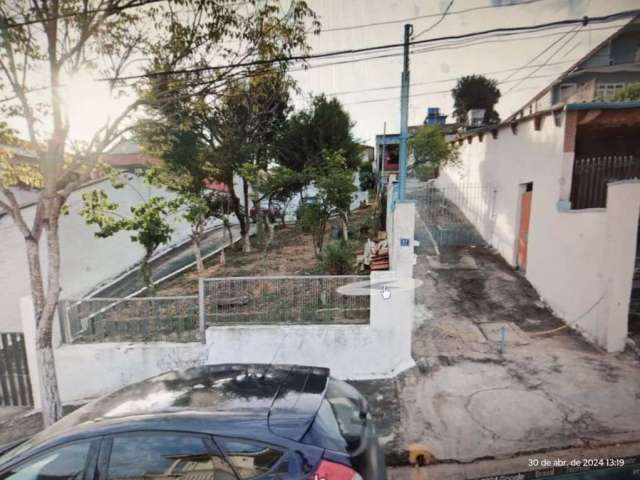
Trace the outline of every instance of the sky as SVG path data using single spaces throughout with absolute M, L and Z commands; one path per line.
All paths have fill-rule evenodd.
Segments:
M 588 26 L 561 39 L 551 50 L 534 62 L 529 61 L 562 36 L 549 33 L 565 33 L 572 27 L 504 39 L 488 39 L 497 43 L 487 43 L 469 39 L 450 49 L 415 52 L 410 57 L 411 86 L 409 104 L 409 125 L 422 123 L 428 107 L 438 107 L 452 120 L 453 102 L 450 91 L 458 77 L 476 73 L 499 72 L 486 75 L 499 81 L 510 75 L 509 80 L 527 79 L 521 82 L 513 81 L 498 85 L 503 95 L 496 107 L 502 118 L 506 118 L 551 81 L 613 32 L 623 23 Z M 387 132 L 398 132 L 400 121 L 400 83 L 403 57 L 399 56 L 314 68 L 294 74 L 302 90 L 316 93 L 348 92 L 336 96 L 346 107 L 354 120 L 356 136 L 364 143 L 373 145 L 375 135 L 383 133 L 383 124 L 387 122 Z M 311 39 L 314 52 L 327 51 L 403 42 L 403 23 L 412 23 L 416 35 L 438 21 L 452 0 L 311 0 L 310 5 L 318 13 L 325 32 Z M 602 15 L 640 7 L 639 0 L 454 0 L 447 15 L 432 30 L 417 36 L 418 40 L 495 28 L 530 25 L 563 19 Z M 355 28 L 342 28 L 400 19 L 397 23 Z M 536 67 L 504 72 L 505 70 L 548 63 L 535 73 Z M 493 7 L 464 13 L 456 11 L 488 6 Z M 296 104 L 302 107 L 309 100 L 299 99 Z M 438 17 L 414 18 L 438 13 Z M 369 90 L 389 86 L 383 90 Z
M 483 74 L 502 82 L 499 86 L 503 95 L 497 107 L 502 119 L 506 117 L 625 22 L 590 25 L 570 33 L 571 27 L 505 38 L 469 39 L 452 44 L 440 43 L 413 47 L 410 61 L 411 79 L 409 110 L 409 125 L 422 123 L 428 107 L 438 107 L 453 121 L 451 114 L 453 106 L 450 90 L 461 75 Z M 411 23 L 418 40 L 502 27 L 524 26 L 563 19 L 601 15 L 640 7 L 640 0 L 327 0 L 326 0 L 307 0 L 322 24 L 322 34 L 309 38 L 313 53 L 317 53 L 402 42 L 404 23 Z M 307 71 L 297 69 L 292 73 L 303 94 L 295 99 L 296 109 L 308 105 L 310 93 L 334 96 L 341 101 L 352 117 L 356 139 L 372 146 L 376 134 L 382 134 L 385 121 L 388 133 L 399 131 L 400 107 L 401 48 L 369 54 L 311 61 Z M 92 72 L 84 72 L 77 78 L 67 79 L 66 105 L 71 125 L 69 137 L 85 141 L 110 118 L 114 118 L 131 99 L 110 97 L 105 83 L 95 81 Z M 553 48 L 532 62 L 534 58 L 554 42 Z M 385 58 L 366 59 L 373 56 Z

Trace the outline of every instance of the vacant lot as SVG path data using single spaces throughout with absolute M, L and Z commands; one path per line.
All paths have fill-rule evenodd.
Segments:
M 213 256 L 205 262 L 205 278 L 217 277 L 250 276 L 295 275 L 324 274 L 320 261 L 314 253 L 311 235 L 303 232 L 299 225 L 277 225 L 274 238 L 269 244 L 256 237 L 252 238 L 252 253 L 243 253 L 239 242 L 226 249 L 225 254 L 226 260 L 224 265 L 220 265 L 220 255 Z M 198 275 L 194 268 L 161 284 L 158 290 L 158 296 L 188 295 L 197 293 L 197 283 Z M 352 212 L 350 227 L 352 234 L 352 245 L 355 250 L 361 248 L 364 239 L 360 235 L 361 228 L 371 222 L 373 207 L 369 206 Z M 335 221 L 328 227 L 325 245 L 331 241 L 331 231 Z

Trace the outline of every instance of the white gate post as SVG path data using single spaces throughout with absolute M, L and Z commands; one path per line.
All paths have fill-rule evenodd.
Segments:
M 27 296 L 20 299 L 20 310 L 23 334 L 30 380 L 32 390 L 34 405 L 34 409 L 41 410 L 41 391 L 39 369 L 36 351 L 36 322 L 33 304 L 31 297 Z

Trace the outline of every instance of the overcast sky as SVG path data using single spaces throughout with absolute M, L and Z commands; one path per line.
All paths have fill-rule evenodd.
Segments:
M 502 118 L 506 117 L 615 30 L 619 23 L 588 26 L 573 34 L 560 37 L 572 27 L 499 39 L 493 38 L 483 42 L 469 39 L 450 49 L 415 52 L 411 57 L 411 73 L 410 124 L 422 123 L 427 107 L 439 107 L 446 114 L 451 114 L 453 104 L 450 91 L 459 76 L 481 72 L 499 81 L 509 76 L 510 81 L 499 86 L 503 94 L 497 108 Z M 311 39 L 314 52 L 337 50 L 401 42 L 403 38 L 403 23 L 413 23 L 415 35 L 436 23 L 440 17 L 414 18 L 444 12 L 451 0 L 310 0 L 310 5 L 319 14 L 325 32 Z M 373 145 L 375 135 L 383 132 L 383 122 L 387 121 L 387 132 L 399 131 L 399 103 L 402 56 L 314 68 L 295 74 L 302 89 L 316 93 L 351 92 L 338 95 L 356 122 L 356 135 L 365 143 Z M 502 27 L 521 26 L 589 15 L 594 16 L 640 7 L 639 0 L 454 0 L 447 15 L 430 31 L 418 36 L 417 40 Z M 548 63 L 521 84 L 516 80 L 528 77 L 537 67 L 523 68 L 519 71 L 504 70 Z M 556 45 L 534 62 L 530 61 L 550 44 L 561 39 Z M 477 7 L 494 7 L 463 13 L 456 12 Z M 363 27 L 367 24 L 396 21 L 396 23 Z M 312 62 L 312 64 L 334 62 L 339 59 Z M 298 99 L 296 105 L 304 105 L 305 99 Z M 394 87 L 381 90 L 369 90 L 382 87 Z
M 452 0 L 385 0 L 307 0 L 320 17 L 323 33 L 309 39 L 315 53 L 399 43 L 403 40 L 403 23 L 412 23 L 418 40 L 503 27 L 523 26 L 564 19 L 607 14 L 640 7 L 640 0 Z M 450 91 L 458 77 L 480 72 L 505 83 L 499 84 L 503 95 L 497 107 L 503 119 L 510 114 L 572 64 L 624 23 L 619 21 L 614 24 L 588 26 L 570 34 L 574 26 L 511 37 L 479 39 L 415 46 L 411 58 L 410 124 L 421 124 L 428 106 L 439 107 L 451 120 L 452 102 Z M 295 98 L 297 108 L 307 105 L 309 92 L 334 95 L 342 101 L 355 123 L 355 133 L 360 141 L 373 146 L 375 134 L 381 134 L 386 120 L 388 132 L 397 132 L 399 128 L 399 103 L 402 62 L 401 48 L 361 55 L 310 61 L 310 69 L 293 73 L 306 97 Z M 95 82 L 95 73 L 83 72 L 78 78 L 66 80 L 65 100 L 71 124 L 70 135 L 71 139 L 89 139 L 108 117 L 115 118 L 132 98 L 110 98 L 105 82 Z M 537 60 L 531 61 L 554 41 L 554 46 Z M 23 124 L 16 125 L 24 133 Z M 385 57 L 364 60 L 371 56 Z

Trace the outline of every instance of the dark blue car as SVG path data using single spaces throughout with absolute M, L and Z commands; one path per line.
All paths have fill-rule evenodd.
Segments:
M 215 365 L 167 373 L 130 386 L 94 401 L 72 413 L 31 439 L 4 452 L 0 458 L 0 480 L 93 480 L 160 479 L 206 480 L 275 479 L 378 480 L 385 478 L 384 461 L 365 399 L 347 383 L 331 378 L 328 369 L 285 365 Z

